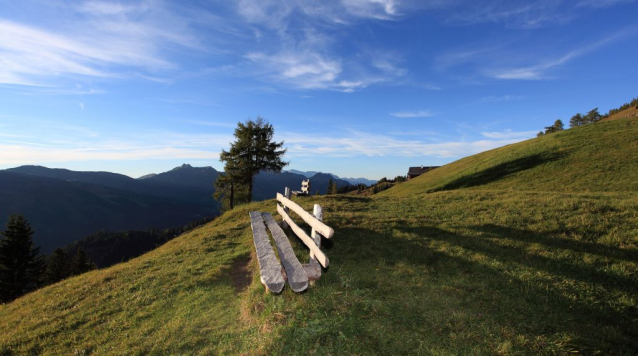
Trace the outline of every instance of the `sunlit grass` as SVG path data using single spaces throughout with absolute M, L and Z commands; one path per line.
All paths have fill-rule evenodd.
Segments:
M 587 354 L 638 354 L 638 188 L 627 181 L 625 168 L 618 168 L 619 182 L 596 181 L 590 190 L 572 181 L 573 190 L 555 182 L 554 190 L 547 181 L 537 190 L 526 179 L 553 165 L 559 175 L 560 161 L 585 154 L 576 153 L 529 167 L 510 176 L 482 175 L 494 179 L 481 185 L 452 190 L 436 188 L 466 182 L 462 168 L 474 174 L 491 169 L 485 162 L 481 168 L 465 165 L 451 178 L 420 178 L 373 197 L 339 196 L 301 198 L 297 201 L 310 212 L 314 203 L 323 205 L 325 222 L 336 230 L 333 241 L 324 241 L 331 267 L 305 294 L 295 294 L 287 287 L 281 295 L 264 294 L 253 258 L 249 265 L 252 281 L 246 290 L 237 290 L 233 266 L 253 255 L 248 210 L 276 212 L 274 200 L 239 207 L 205 226 L 188 233 L 143 256 L 126 263 L 63 281 L 0 307 L 0 348 L 3 352 L 61 354 L 85 353 L 114 354 L 183 353 L 192 354 L 524 354 L 581 352 Z M 504 156 L 490 155 L 493 166 L 518 160 L 522 154 L 504 150 Z M 299 241 L 292 240 L 297 253 L 306 263 L 307 252 Z M 586 165 L 574 167 L 588 180 Z M 634 141 L 626 141 L 623 151 L 633 147 Z M 636 167 L 625 159 L 626 167 Z

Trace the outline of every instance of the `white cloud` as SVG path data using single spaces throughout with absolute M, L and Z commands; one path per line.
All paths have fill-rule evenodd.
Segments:
M 568 21 L 570 18 L 570 13 L 564 5 L 563 7 L 563 1 L 528 1 L 524 2 L 506 1 L 495 0 L 495 1 L 484 2 L 464 3 L 460 6 L 456 7 L 456 11 L 447 19 L 449 23 L 465 25 L 471 25 L 483 23 L 502 23 L 509 27 L 520 28 L 535 28 L 550 25 L 554 25 Z
M 481 132 L 481 135 L 487 138 L 492 139 L 500 139 L 498 140 L 507 139 L 511 139 L 518 140 L 527 139 L 535 137 L 537 132 L 535 131 L 523 131 L 519 132 L 510 130 L 512 129 L 508 129 L 503 131 Z
M 347 0 L 310 3 L 302 1 L 244 0 L 237 3 L 237 10 L 241 17 L 251 25 L 252 31 L 258 30 L 260 34 L 258 42 L 260 49 L 248 52 L 243 57 L 248 60 L 248 72 L 255 73 L 256 77 L 263 81 L 297 89 L 324 89 L 341 91 L 350 93 L 378 83 L 388 82 L 407 74 L 407 70 L 401 67 L 401 57 L 391 51 L 361 48 L 354 55 L 345 55 L 335 49 L 335 44 L 339 43 L 344 32 L 357 21 L 370 20 L 388 20 L 399 15 L 398 8 L 402 5 L 395 0 Z
M 583 0 L 577 5 L 579 6 L 583 6 L 595 8 L 605 8 L 613 6 L 619 4 L 635 2 L 635 0 Z
M 273 80 L 305 89 L 320 89 L 332 87 L 335 81 L 342 70 L 340 61 L 327 58 L 317 53 L 309 52 L 288 52 L 268 55 L 264 53 L 250 53 L 246 55 L 246 58 L 266 70 L 266 76 Z
M 430 117 L 434 116 L 434 114 L 428 111 L 424 110 L 421 110 L 417 111 L 402 111 L 398 112 L 390 113 L 391 116 L 398 118 L 423 118 Z
M 175 68 L 175 64 L 168 59 L 166 48 L 172 46 L 196 48 L 198 44 L 187 28 L 188 21 L 171 14 L 158 3 L 151 7 L 144 2 L 135 5 L 90 1 L 82 4 L 77 8 L 65 7 L 62 16 L 66 16 L 62 24 L 54 29 L 46 27 L 43 20 L 37 26 L 0 19 L 0 83 L 20 85 L 60 86 L 61 78 L 76 78 L 75 83 L 82 77 L 120 77 L 129 76 L 128 71 L 155 73 Z M 84 14 L 76 17 L 76 11 Z
M 107 134 L 87 127 L 72 125 L 56 125 L 52 123 L 48 123 L 37 126 L 42 131 L 32 132 L 25 136 L 15 137 L 0 135 L 0 166 L 13 166 L 17 165 L 75 162 L 151 160 L 193 160 L 198 159 L 217 160 L 222 148 L 226 148 L 233 139 L 232 134 L 184 134 L 160 131 L 151 131 L 134 135 L 123 134 Z
M 508 48 L 503 44 L 495 46 L 486 44 L 479 48 L 463 49 L 440 55 L 435 61 L 435 68 L 441 71 L 458 67 L 458 71 L 468 71 L 474 75 L 478 74 L 489 78 L 505 80 L 543 80 L 553 78 L 552 71 L 557 69 L 580 57 L 596 51 L 616 41 L 635 35 L 636 30 L 630 27 L 619 31 L 597 41 L 587 44 L 581 44 L 566 52 L 560 53 L 552 50 L 552 44 L 543 43 L 543 50 L 539 51 L 527 45 L 523 48 Z M 508 45 L 514 47 L 514 42 Z
M 287 132 L 280 135 L 278 139 L 283 139 L 288 149 L 288 155 L 293 158 L 298 157 L 310 157 L 319 155 L 327 157 L 354 157 L 361 156 L 376 157 L 421 157 L 426 156 L 444 158 L 459 158 L 517 142 L 526 138 L 508 138 L 484 139 L 473 141 L 456 141 L 429 143 L 418 140 L 400 140 L 389 136 L 373 134 L 362 132 L 352 131 L 347 135 L 339 137 L 293 132 Z
M 135 11 L 137 9 L 133 6 L 127 6 L 120 3 L 116 3 L 100 1 L 88 1 L 80 6 L 79 9 L 82 12 L 88 13 L 94 15 L 119 15 Z
M 219 156 L 218 152 L 209 151 L 200 149 L 193 149 L 178 147 L 144 147 L 125 149 L 104 148 L 98 147 L 91 149 L 69 148 L 60 148 L 22 144 L 0 144 L 0 150 L 10 153 L 0 157 L 0 165 L 5 166 L 15 166 L 29 164 L 44 164 L 52 162 L 82 162 L 148 160 L 197 159 L 217 160 Z
M 547 71 L 556 67 L 561 66 L 577 58 L 594 51 L 631 34 L 636 31 L 625 29 L 605 38 L 590 44 L 576 48 L 567 53 L 552 60 L 546 60 L 534 65 L 515 68 L 496 68 L 486 70 L 486 73 L 494 78 L 501 79 L 528 80 L 537 80 L 544 79 L 548 77 Z
M 522 96 L 506 95 L 502 96 L 492 96 L 482 97 L 479 101 L 479 102 L 490 103 L 508 101 L 518 100 L 522 99 Z

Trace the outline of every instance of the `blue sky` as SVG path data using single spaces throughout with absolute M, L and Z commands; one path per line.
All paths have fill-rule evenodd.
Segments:
M 573 114 L 598 107 L 603 113 L 638 96 L 637 1 L 623 0 L 519 1 L 505 0 L 465 1 L 344 0 L 336 1 L 141 1 L 137 2 L 0 0 L 0 168 L 31 164 L 82 170 L 106 170 L 134 176 L 165 171 L 184 163 L 223 169 L 217 154 L 230 144 L 236 122 L 261 116 L 273 123 L 277 140 L 284 140 L 291 169 L 331 172 L 342 176 L 376 178 L 406 174 L 408 166 L 444 164 L 468 155 L 534 137 L 537 131 L 559 119 L 567 122 Z

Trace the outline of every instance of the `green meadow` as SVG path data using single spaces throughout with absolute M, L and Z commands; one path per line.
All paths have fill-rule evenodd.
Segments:
M 323 243 L 331 265 L 306 293 L 296 294 L 287 288 L 279 296 L 266 293 L 259 281 L 248 212 L 252 210 L 268 211 L 277 217 L 274 200 L 239 206 L 209 224 L 185 234 L 134 260 L 59 282 L 0 307 L 0 354 L 357 354 L 510 354 L 567 353 L 632 355 L 638 351 L 638 118 L 600 122 L 470 156 L 370 197 L 335 195 L 297 199 L 298 203 L 311 212 L 313 202 L 323 205 L 325 222 L 336 230 L 333 238 Z M 301 242 L 293 239 L 293 245 L 304 264 L 308 255 Z

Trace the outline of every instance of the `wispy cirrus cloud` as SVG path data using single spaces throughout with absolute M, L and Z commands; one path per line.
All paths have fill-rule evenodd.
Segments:
M 161 2 L 153 2 L 152 6 L 146 2 L 129 5 L 96 1 L 87 1 L 75 6 L 63 7 L 67 26 L 58 26 L 54 29 L 48 27 L 43 23 L 37 25 L 12 21 L 0 18 L 0 67 L 0 83 L 16 85 L 60 87 L 60 77 L 78 80 L 84 77 L 121 77 L 132 71 L 154 73 L 175 68 L 176 64 L 171 61 L 166 54 L 165 48 L 172 46 L 196 48 L 199 44 L 187 27 L 188 20 L 180 21 L 177 15 L 170 14 Z
M 452 68 L 457 69 L 462 68 L 473 75 L 502 80 L 538 80 L 553 79 L 552 72 L 576 59 L 599 50 L 610 44 L 634 36 L 637 32 L 635 27 L 620 30 L 594 42 L 575 46 L 570 50 L 561 52 L 553 48 L 560 46 L 543 43 L 542 50 L 529 48 L 529 45 L 522 49 L 512 45 L 517 48 L 509 48 L 503 44 L 495 46 L 486 45 L 476 48 L 453 51 L 439 55 L 435 62 L 435 68 L 442 72 Z
M 513 67 L 507 67 L 487 69 L 485 72 L 487 75 L 497 79 L 532 80 L 538 80 L 548 78 L 547 72 L 552 69 L 563 65 L 582 56 L 600 49 L 611 43 L 627 37 L 636 33 L 635 29 L 625 29 L 602 39 L 597 41 L 574 49 L 553 59 L 543 60 L 536 64 L 527 66 Z
M 248 67 L 263 81 L 297 89 L 315 90 L 320 89 L 336 90 L 350 93 L 378 83 L 384 83 L 404 76 L 408 71 L 401 66 L 401 56 L 388 50 L 382 51 L 363 48 L 349 55 L 334 48 L 340 43 L 340 36 L 358 21 L 389 21 L 401 15 L 399 10 L 404 2 L 395 0 L 348 0 L 311 3 L 300 1 L 271 1 L 241 0 L 236 7 L 243 20 L 255 26 L 259 35 L 256 41 L 259 49 L 245 53 L 244 57 L 248 62 Z
M 483 97 L 478 100 L 478 102 L 483 103 L 492 103 L 510 101 L 519 100 L 523 98 L 522 96 L 510 95 L 505 95 L 501 96 L 489 96 Z
M 201 159 L 216 161 L 222 148 L 227 146 L 232 140 L 232 135 L 208 134 L 182 134 L 167 132 L 149 132 L 134 136 L 123 135 L 117 136 L 98 133 L 90 129 L 79 127 L 57 128 L 56 133 L 45 138 L 33 136 L 22 137 L 18 140 L 10 137 L 4 138 L 0 137 L 0 151 L 4 152 L 0 159 L 0 166 L 8 167 L 17 165 L 74 162 L 124 161 L 147 160 L 194 160 Z
M 402 111 L 390 113 L 391 116 L 398 118 L 425 118 L 434 116 L 435 115 L 431 112 L 426 110 L 420 110 L 416 111 Z
M 482 136 L 489 139 L 506 140 L 520 140 L 532 138 L 536 136 L 537 131 L 514 131 L 509 129 L 502 131 L 494 131 L 488 132 L 490 131 L 481 132 Z
M 444 17 L 447 24 L 465 26 L 488 23 L 494 23 L 501 24 L 507 27 L 521 29 L 532 29 L 562 25 L 574 21 L 588 8 L 606 8 L 632 2 L 636 0 L 555 0 L 551 1 L 539 0 L 514 1 L 509 0 L 488 0 L 479 2 L 473 1 L 451 1 L 444 5 Z
M 478 3 L 476 2 L 465 2 L 462 8 L 448 17 L 447 21 L 452 24 L 467 25 L 472 25 L 484 23 L 502 23 L 509 27 L 522 28 L 535 28 L 544 26 L 548 24 L 555 25 L 562 22 L 569 21 L 570 17 L 566 7 L 562 1 L 501 1 L 498 0 Z
M 424 157 L 453 158 L 466 156 L 520 141 L 528 137 L 517 137 L 489 138 L 470 141 L 457 141 L 437 142 L 433 143 L 415 139 L 399 139 L 389 136 L 356 131 L 347 131 L 339 137 L 293 132 L 286 132 L 279 136 L 286 142 L 289 156 L 293 158 L 321 155 L 328 157 L 355 157 L 359 156 L 376 157 Z

